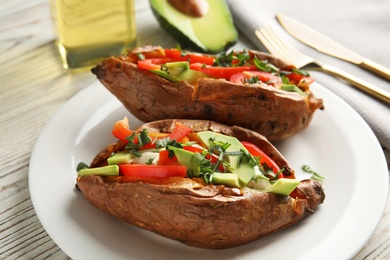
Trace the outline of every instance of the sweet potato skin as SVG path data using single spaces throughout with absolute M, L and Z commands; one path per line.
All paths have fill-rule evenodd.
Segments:
M 273 194 L 247 190 L 232 189 L 221 186 L 209 185 L 205 186 L 193 180 L 186 178 L 177 179 L 173 178 L 168 182 L 161 184 L 155 184 L 140 182 L 121 182 L 121 177 L 114 178 L 95 176 L 86 176 L 79 179 L 78 185 L 89 202 L 98 208 L 128 223 L 189 245 L 202 248 L 217 249 L 229 248 L 249 243 L 261 237 L 287 227 L 297 222 L 313 210 L 305 199 L 295 199 L 291 197 L 284 197 Z
M 304 97 L 297 93 L 284 91 L 265 84 L 249 84 L 241 85 L 232 83 L 223 79 L 214 79 L 208 78 L 200 79 L 196 87 L 184 81 L 174 83 L 149 72 L 138 69 L 133 54 L 116 57 L 110 57 L 91 70 L 106 88 L 122 102 L 126 109 L 139 119 L 145 122 L 172 118 L 213 120 L 226 125 L 237 125 L 258 132 L 265 136 L 271 141 L 279 141 L 287 138 L 305 129 L 309 124 L 315 111 L 319 108 L 323 108 L 323 101 L 310 93 L 308 97 Z M 266 59 L 279 67 L 283 68 L 289 65 L 267 54 L 255 51 L 250 51 L 261 59 Z M 158 53 L 159 47 L 147 47 L 134 49 L 132 53 Z
M 87 200 L 93 205 L 103 211 L 131 224 L 192 246 L 211 249 L 220 249 L 233 247 L 249 243 L 261 237 L 292 225 L 313 211 L 319 204 L 323 203 L 325 195 L 320 182 L 310 180 L 302 181 L 290 196 L 284 196 L 247 189 L 230 188 L 222 185 L 206 185 L 202 180 L 176 177 L 159 179 L 151 178 L 139 180 L 121 176 L 113 176 L 105 177 L 92 175 L 77 178 L 77 185 Z M 172 119 L 152 122 L 139 126 L 136 130 L 148 129 L 148 131 L 170 133 L 177 121 L 190 127 L 195 131 L 201 131 L 210 130 L 228 135 L 234 136 L 243 141 L 250 141 L 258 146 L 277 163 L 279 167 L 286 168 L 284 174 L 293 174 L 293 170 L 289 167 L 288 163 L 276 148 L 263 136 L 250 130 L 235 126 L 231 127 L 207 120 L 176 120 Z M 91 167 L 100 166 L 113 151 L 124 149 L 124 144 L 119 141 L 103 150 L 94 158 Z

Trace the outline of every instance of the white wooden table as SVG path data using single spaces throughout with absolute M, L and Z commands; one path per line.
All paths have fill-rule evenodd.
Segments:
M 2 0 L 0 4 L 0 152 L 0 259 L 66 259 L 70 258 L 50 239 L 35 213 L 30 197 L 28 182 L 29 162 L 32 150 L 39 134 L 50 119 L 65 102 L 82 89 L 96 81 L 95 76 L 88 72 L 75 74 L 65 71 L 62 67 L 54 42 L 48 0 L 16 0 L 10 1 Z M 160 29 L 149 8 L 148 2 L 136 0 L 137 16 L 137 26 L 143 29 L 138 31 L 138 44 L 156 43 L 174 46 L 175 42 L 172 38 Z M 376 230 L 363 249 L 356 255 L 355 259 L 390 258 L 390 205 L 388 204 L 384 213 L 383 217 Z

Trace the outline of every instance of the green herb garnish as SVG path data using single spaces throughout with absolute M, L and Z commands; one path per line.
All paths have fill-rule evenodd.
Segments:
M 166 144 L 165 146 L 169 153 L 168 152 L 168 157 L 171 158 L 173 158 L 175 155 L 173 150 L 171 149 L 169 149 L 169 147 L 173 147 L 182 149 L 183 147 L 182 145 L 175 140 L 171 140 L 168 138 L 163 138 L 168 140 L 166 140 Z
M 262 81 L 258 79 L 260 78 L 257 76 L 251 76 L 249 79 L 245 78 L 243 79 L 243 83 L 251 84 L 262 83 Z
M 238 59 L 238 62 L 236 66 L 241 66 L 245 65 L 246 61 L 247 61 L 251 58 L 250 57 L 249 53 L 245 50 L 242 51 L 244 52 L 241 52 L 237 53 L 235 57 L 234 56 L 232 57 L 236 59 L 237 61 Z
M 135 132 L 134 132 L 129 136 L 126 139 L 128 142 L 125 148 L 127 150 L 128 150 L 137 157 L 141 157 L 141 155 L 139 152 L 139 147 L 140 147 L 144 144 L 149 143 L 145 141 L 147 140 L 148 138 L 150 143 L 150 139 L 145 129 L 139 134 L 137 136 Z M 136 143 L 134 142 L 136 135 L 138 138 L 138 143 Z M 144 136 L 146 135 L 147 137 Z
M 221 54 L 218 57 L 217 56 L 213 65 L 215 66 L 224 67 L 231 67 L 232 65 L 233 60 L 234 56 L 234 52 L 232 51 L 228 54 L 225 52 Z
M 260 60 L 256 57 L 258 56 L 254 56 L 254 60 L 253 61 L 255 66 L 260 70 L 266 72 L 278 72 L 279 70 L 279 68 L 278 68 L 267 60 Z
M 310 76 L 309 72 L 305 71 L 307 70 L 298 69 L 294 69 L 293 67 L 292 72 L 294 73 L 308 77 Z
M 214 63 L 213 66 L 226 67 L 236 67 L 245 65 L 246 63 L 250 58 L 250 57 L 249 53 L 245 50 L 241 51 L 243 52 L 234 53 L 236 52 L 232 51 L 229 53 L 224 52 L 217 57 L 216 58 Z
M 303 165 L 301 168 L 303 171 L 308 173 L 312 174 L 312 175 L 311 179 L 317 180 L 321 182 L 322 182 L 326 179 L 322 175 L 317 172 L 312 170 L 308 165 Z
M 143 129 L 141 133 L 137 135 L 138 137 L 138 143 L 139 147 L 140 147 L 146 144 L 151 142 L 151 138 L 150 138 L 146 129 Z
M 87 163 L 81 162 L 77 165 L 77 171 L 81 171 L 79 170 L 90 168 L 89 165 L 85 164 Z
M 219 152 L 225 152 L 231 145 L 230 143 L 226 142 L 218 141 L 213 138 L 211 138 L 209 139 L 210 145 L 210 149 L 209 149 L 212 154 L 214 150 L 215 150 Z
M 152 165 L 152 164 L 154 160 L 154 158 L 149 158 L 147 162 L 144 164 L 148 165 Z

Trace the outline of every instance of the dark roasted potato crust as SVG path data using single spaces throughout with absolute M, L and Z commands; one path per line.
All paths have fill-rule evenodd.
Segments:
M 323 101 L 310 93 L 308 97 L 304 97 L 297 93 L 284 91 L 265 84 L 249 84 L 241 85 L 232 83 L 223 79 L 215 79 L 207 78 L 199 80 L 198 85 L 194 86 L 184 81 L 174 83 L 154 74 L 138 69 L 135 62 L 134 53 L 158 53 L 161 47 L 147 46 L 135 49 L 128 55 L 108 58 L 91 70 L 106 88 L 121 101 L 126 108 L 139 119 L 145 122 L 172 118 L 213 120 L 226 125 L 236 125 L 253 130 L 265 136 L 271 141 L 279 141 L 305 129 L 309 124 L 315 111 L 319 108 L 323 108 Z M 281 68 L 288 67 L 286 63 L 268 54 L 255 51 L 249 51 L 262 59 L 266 59 Z

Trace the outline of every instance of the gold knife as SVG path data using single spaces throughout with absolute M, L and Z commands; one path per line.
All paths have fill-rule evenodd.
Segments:
M 345 60 L 377 74 L 389 80 L 390 80 L 390 69 L 387 68 L 350 50 L 325 36 L 317 32 L 305 25 L 287 16 L 282 14 L 277 14 L 277 19 L 284 29 L 291 35 L 300 41 L 313 48 L 319 51 L 332 56 Z

